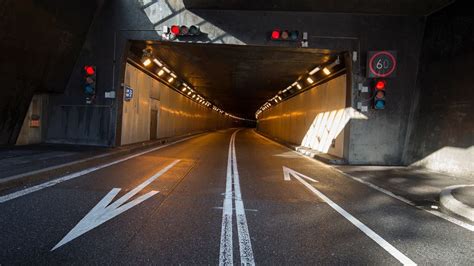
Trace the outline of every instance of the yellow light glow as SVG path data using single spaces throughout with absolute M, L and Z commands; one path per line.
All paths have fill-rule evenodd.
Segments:
M 298 89 L 302 89 L 302 86 L 299 84 L 296 85 Z
M 143 65 L 146 66 L 150 65 L 152 61 L 148 58 L 143 61 Z
M 160 67 L 162 67 L 163 64 L 157 59 L 156 58 L 152 60 L 154 61 L 152 62 L 156 62 L 154 63 L 156 64 Z
M 158 76 L 162 76 L 164 73 L 165 72 L 161 69 L 158 73 Z
M 190 91 L 186 94 L 189 95 L 193 92 Z
M 307 80 L 307 82 L 311 84 L 315 82 L 314 81 L 311 77 L 308 77 Z
M 323 72 L 327 75 L 331 74 L 330 70 L 329 69 L 325 67 L 323 70 Z
M 170 77 L 168 80 L 169 84 L 170 83 L 175 79 L 172 77 Z

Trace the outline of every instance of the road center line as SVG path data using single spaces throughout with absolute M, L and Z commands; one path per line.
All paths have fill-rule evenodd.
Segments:
M 0 197 L 0 204 L 32 193 L 58 184 L 90 173 L 113 165 L 120 163 L 139 156 L 170 146 L 189 139 L 196 136 L 192 136 L 168 144 L 157 147 L 141 152 L 137 153 L 121 159 L 108 163 L 90 168 L 74 173 L 55 179 L 46 182 L 38 185 L 34 186 L 9 194 Z
M 219 261 L 219 265 L 233 265 L 232 232 L 232 214 L 233 210 L 232 201 L 232 197 L 234 199 L 238 236 L 239 242 L 241 265 L 255 265 L 251 243 L 245 212 L 244 204 L 242 199 L 235 149 L 235 137 L 239 129 L 232 134 L 229 145 L 225 197 L 223 207 L 223 214 L 221 230 L 220 256 Z M 233 185 L 234 191 L 232 191 L 232 178 L 233 180 Z

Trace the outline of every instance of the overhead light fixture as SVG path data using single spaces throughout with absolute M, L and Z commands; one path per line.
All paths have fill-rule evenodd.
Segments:
M 162 69 L 158 72 L 158 76 L 162 76 L 164 73 L 163 69 Z
M 168 73 L 172 72 L 166 67 L 163 67 L 163 70 Z
M 281 102 L 282 98 L 279 96 L 278 97 L 278 98 Z
M 309 75 L 313 75 L 314 74 L 320 70 L 320 67 L 319 66 L 315 68 L 309 72 Z
M 172 77 L 170 77 L 168 80 L 169 84 L 170 83 L 175 79 Z
M 158 59 L 154 58 L 153 61 L 154 63 L 155 61 L 155 65 L 156 64 L 160 67 L 164 66 L 163 65 Z
M 328 75 L 332 73 L 331 72 L 326 66 L 323 70 L 324 74 Z
M 151 62 L 150 58 L 143 58 L 142 61 L 143 65 L 146 66 L 150 65 L 152 61 Z
M 190 91 L 186 94 L 189 95 L 193 92 Z
M 194 93 L 192 97 L 194 99 L 196 96 Z
M 183 87 L 182 90 L 184 93 L 186 91 L 186 87 Z
M 298 82 L 296 85 L 299 90 L 303 88 L 302 87 Z
M 305 80 L 307 80 L 307 82 L 311 84 L 315 82 L 314 81 L 311 77 L 309 77 Z
M 174 78 L 177 78 L 176 74 L 172 73 L 169 74 Z

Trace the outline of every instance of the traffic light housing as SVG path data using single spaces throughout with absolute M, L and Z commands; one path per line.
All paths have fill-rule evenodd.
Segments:
M 96 93 L 96 66 L 89 65 L 85 65 L 83 68 L 83 88 L 84 92 L 87 96 L 86 102 L 90 103 L 91 99 L 93 99 Z
M 184 25 L 172 25 L 170 28 L 170 33 L 176 37 L 183 36 L 197 36 L 201 34 L 200 28 L 198 26 L 194 25 L 188 27 Z
M 278 41 L 297 41 L 301 38 L 300 37 L 299 31 L 295 30 L 286 30 L 274 29 L 271 33 L 271 37 L 270 35 L 271 40 Z
M 386 102 L 385 101 L 387 82 L 385 79 L 376 79 L 374 80 L 373 89 L 373 95 L 374 93 L 373 102 L 373 108 L 376 109 L 385 109 Z

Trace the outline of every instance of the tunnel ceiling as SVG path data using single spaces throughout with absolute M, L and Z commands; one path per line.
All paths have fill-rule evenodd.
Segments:
M 200 93 L 228 112 L 245 118 L 254 119 L 255 112 L 265 101 L 274 96 L 277 92 L 286 88 L 300 76 L 318 65 L 335 58 L 339 54 L 328 50 L 274 47 L 228 45 L 194 44 L 160 42 L 149 44 L 153 49 L 154 54 L 172 68 L 178 75 L 191 85 Z M 132 44 L 132 52 L 138 55 L 147 44 L 137 41 Z
M 260 1 L 250 0 L 243 1 L 239 0 L 183 0 L 187 9 L 219 9 L 242 10 L 258 10 L 281 11 L 302 11 L 328 13 L 342 13 L 365 14 L 402 15 L 427 15 L 455 1 L 453 0 L 295 0 L 291 1 L 285 0 Z

